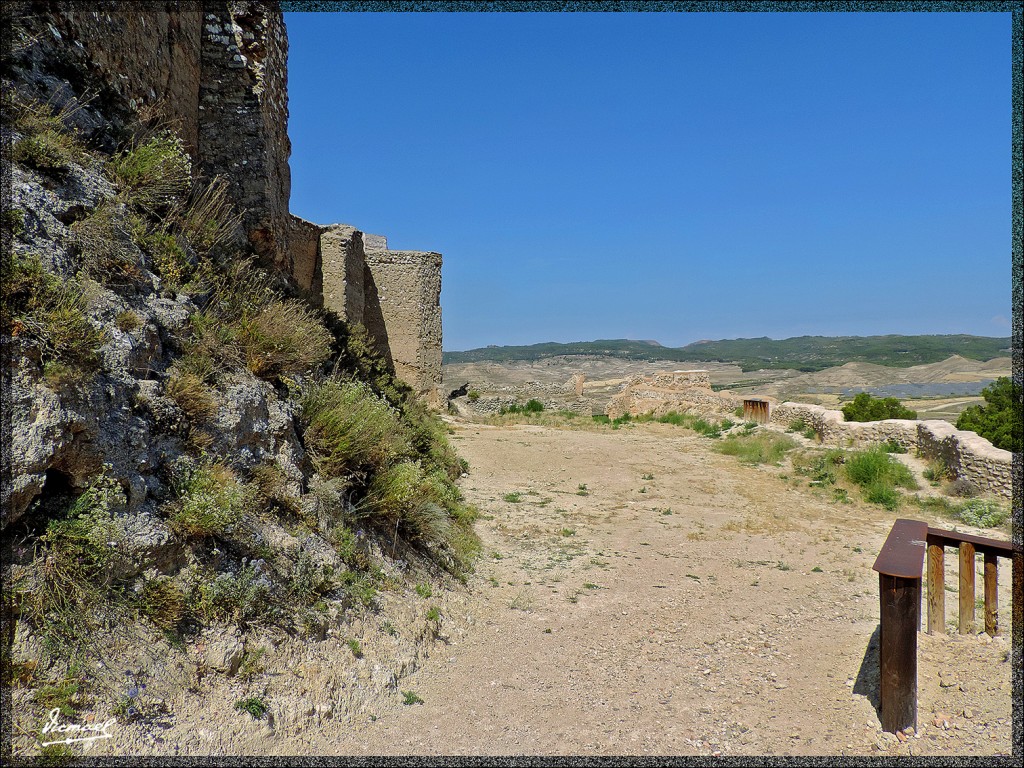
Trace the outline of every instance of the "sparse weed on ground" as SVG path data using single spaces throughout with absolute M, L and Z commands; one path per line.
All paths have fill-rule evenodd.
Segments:
M 721 442 L 715 445 L 715 450 L 726 455 L 736 456 L 742 462 L 752 464 L 768 463 L 777 464 L 787 452 L 795 447 L 796 443 L 786 435 L 765 431 L 750 435 L 729 435 Z
M 263 697 L 257 696 L 250 696 L 235 702 L 235 710 L 247 713 L 255 720 L 260 720 L 265 716 L 269 708 L 268 704 Z

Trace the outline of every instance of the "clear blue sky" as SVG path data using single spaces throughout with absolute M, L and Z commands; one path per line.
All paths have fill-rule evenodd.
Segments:
M 390 248 L 440 251 L 444 256 L 442 301 L 445 349 L 605 338 L 654 339 L 673 347 L 701 339 L 767 336 L 950 333 L 1009 336 L 1011 277 L 1011 34 L 1009 13 L 726 13 L 710 14 L 524 13 L 288 13 L 292 212 L 321 224 L 340 222 L 389 237 Z

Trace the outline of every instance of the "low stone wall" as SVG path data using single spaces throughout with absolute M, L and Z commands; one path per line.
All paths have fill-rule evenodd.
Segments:
M 928 458 L 941 459 L 957 477 L 965 477 L 983 490 L 1010 498 L 1012 497 L 1012 452 L 994 447 L 989 441 L 971 431 L 958 430 L 946 421 L 930 420 L 918 423 L 918 447 L 922 455 Z
M 1010 498 L 1012 494 L 1012 453 L 995 447 L 987 440 L 970 431 L 957 430 L 947 422 L 940 420 L 921 421 L 893 419 L 871 422 L 846 422 L 841 411 L 827 409 L 821 406 L 800 403 L 786 402 L 773 409 L 770 416 L 770 423 L 786 426 L 799 419 L 818 433 L 823 444 L 841 447 L 860 447 L 892 440 L 908 450 L 915 449 L 924 458 L 942 460 L 955 478 L 965 478 L 986 492 Z

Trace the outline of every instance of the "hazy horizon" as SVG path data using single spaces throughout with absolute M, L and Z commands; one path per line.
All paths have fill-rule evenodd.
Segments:
M 666 344 L 657 339 L 632 339 L 625 337 L 616 337 L 562 340 L 548 339 L 517 344 L 502 344 L 488 343 L 462 349 L 453 349 L 445 345 L 443 352 L 461 352 L 492 347 L 523 346 L 532 346 L 546 344 L 563 344 L 594 343 L 604 341 L 630 341 L 655 345 L 666 348 L 681 348 L 695 343 L 742 340 L 753 340 L 766 338 L 772 341 L 783 341 L 788 339 L 805 337 L 832 338 L 855 337 L 915 335 L 930 336 L 971 335 L 985 338 L 1013 340 L 1010 335 L 990 334 L 944 334 L 940 333 L 932 334 L 925 333 L 919 334 L 884 333 L 874 334 L 816 334 L 810 333 L 796 336 L 778 337 L 769 336 L 702 338 L 679 344 Z

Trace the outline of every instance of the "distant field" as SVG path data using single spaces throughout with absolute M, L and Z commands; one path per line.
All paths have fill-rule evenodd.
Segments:
M 784 369 L 813 372 L 853 362 L 863 362 L 899 368 L 938 362 L 955 355 L 981 361 L 1010 356 L 1010 337 L 985 337 L 965 335 L 888 335 L 883 336 L 842 337 L 804 336 L 781 340 L 761 338 L 696 342 L 681 348 L 664 347 L 655 342 L 626 340 L 601 340 L 586 342 L 558 343 L 553 342 L 522 346 L 494 346 L 444 354 L 444 363 L 534 361 L 548 357 L 593 355 L 631 360 L 735 363 L 745 372 L 761 370 Z

